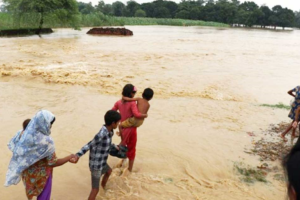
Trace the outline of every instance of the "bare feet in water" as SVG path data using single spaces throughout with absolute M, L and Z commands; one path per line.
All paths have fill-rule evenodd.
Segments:
M 122 175 L 120 176 L 123 177 L 127 177 L 132 173 L 127 169 L 129 168 L 125 168 L 123 171 Z
M 121 168 L 123 166 L 124 160 L 120 160 L 120 161 L 116 166 L 115 164 L 115 168 Z
M 284 140 L 282 141 L 287 142 L 287 140 L 283 134 L 280 135 L 280 137 Z

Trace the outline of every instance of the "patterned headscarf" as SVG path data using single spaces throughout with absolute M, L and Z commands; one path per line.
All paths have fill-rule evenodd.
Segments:
M 46 110 L 41 110 L 33 117 L 27 127 L 22 136 L 18 142 L 13 149 L 13 155 L 9 165 L 8 170 L 6 175 L 6 179 L 5 186 L 15 185 L 19 183 L 21 179 L 22 172 L 32 165 L 38 161 L 51 155 L 55 152 L 54 142 L 50 136 L 51 132 L 51 122 L 55 121 L 55 116 L 50 112 Z

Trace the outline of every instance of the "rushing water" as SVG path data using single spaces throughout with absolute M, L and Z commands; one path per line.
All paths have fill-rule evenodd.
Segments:
M 257 157 L 250 157 L 243 152 L 244 147 L 252 144 L 250 138 L 245 135 L 246 131 L 258 131 L 267 128 L 269 124 L 287 120 L 288 111 L 258 107 L 257 104 L 283 102 L 288 105 L 290 98 L 285 92 L 299 84 L 297 75 L 300 74 L 300 31 L 281 31 L 217 28 L 153 26 L 133 26 L 128 28 L 135 32 L 133 37 L 96 36 L 86 35 L 87 29 L 80 31 L 60 28 L 50 35 L 13 38 L 0 38 L 0 99 L 1 127 L 0 143 L 4 152 L 0 167 L 0 181 L 4 182 L 4 178 L 10 155 L 5 146 L 8 140 L 20 126 L 23 119 L 33 116 L 38 109 L 43 108 L 53 111 L 58 120 L 53 132 L 53 137 L 56 143 L 58 156 L 62 157 L 68 153 L 74 153 L 93 137 L 102 124 L 102 116 L 118 98 L 124 84 L 130 82 L 137 86 L 140 93 L 144 87 L 152 87 L 155 93 L 148 119 L 139 130 L 138 152 L 134 173 L 127 178 L 120 177 L 121 171 L 117 168 L 110 179 L 106 193 L 101 195 L 108 199 L 246 199 L 283 199 L 285 191 L 284 184 L 269 178 L 270 184 L 257 183 L 249 186 L 241 182 L 233 168 L 234 162 L 244 162 L 254 167 L 260 163 Z M 83 199 L 88 195 L 90 187 L 90 177 L 87 165 L 88 159 L 87 154 L 76 166 L 68 165 L 55 169 L 53 199 Z M 18 187 L 0 188 L 0 199 L 24 199 L 23 185 L 19 183 Z M 113 166 L 118 161 L 110 157 L 109 164 Z M 115 136 L 114 143 L 120 140 Z

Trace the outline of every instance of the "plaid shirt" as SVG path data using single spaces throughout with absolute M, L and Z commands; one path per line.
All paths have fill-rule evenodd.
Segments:
M 95 135 L 94 139 L 84 146 L 76 155 L 80 157 L 85 154 L 88 150 L 90 150 L 89 163 L 90 170 L 97 170 L 101 171 L 105 165 L 106 165 L 109 152 L 109 149 L 111 145 L 113 133 L 113 131 L 109 132 L 105 126 L 103 126 L 99 132 Z

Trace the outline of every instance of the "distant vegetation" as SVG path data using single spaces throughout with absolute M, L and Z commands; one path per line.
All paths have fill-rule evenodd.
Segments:
M 178 4 L 172 1 L 157 0 L 152 2 L 140 4 L 134 1 L 128 1 L 126 5 L 119 1 L 117 1 L 111 4 L 107 4 L 103 1 L 100 1 L 96 6 L 92 6 L 92 4 L 79 2 L 79 10 L 82 14 L 86 14 L 96 12 L 101 12 L 107 15 L 115 16 L 134 17 L 161 18 L 172 18 L 208 21 L 217 22 L 232 25 L 243 25 L 249 27 L 256 25 L 260 26 L 264 28 L 268 26 L 278 27 L 300 27 L 300 12 L 294 12 L 288 8 L 284 8 L 279 5 L 270 8 L 264 5 L 259 7 L 255 2 L 249 1 L 242 3 L 237 0 L 216 0 L 218 1 L 210 0 L 184 0 Z
M 152 18 L 132 17 L 119 17 L 116 19 L 118 19 L 125 23 L 123 24 L 130 25 L 161 25 L 180 26 L 205 26 L 224 27 L 229 27 L 229 25 L 221 23 L 213 22 L 209 22 L 198 20 L 179 19 L 161 18 Z
M 223 26 L 230 25 L 251 27 L 258 26 L 265 28 L 270 26 L 275 27 L 300 27 L 300 12 L 294 12 L 288 8 L 284 8 L 279 5 L 270 8 L 266 6 L 259 6 L 252 1 L 248 1 L 241 3 L 237 0 L 195 0 L 184 0 L 178 4 L 172 1 L 157 0 L 152 2 L 139 4 L 135 1 L 130 0 L 125 4 L 119 1 L 117 1 L 111 4 L 107 4 L 103 1 L 99 1 L 94 7 L 91 3 L 78 2 L 74 0 L 3 0 L 3 4 L 0 8 L 0 29 L 23 28 L 59 27 L 69 27 L 78 28 L 84 26 L 102 26 L 143 25 L 148 25 L 203 26 Z

